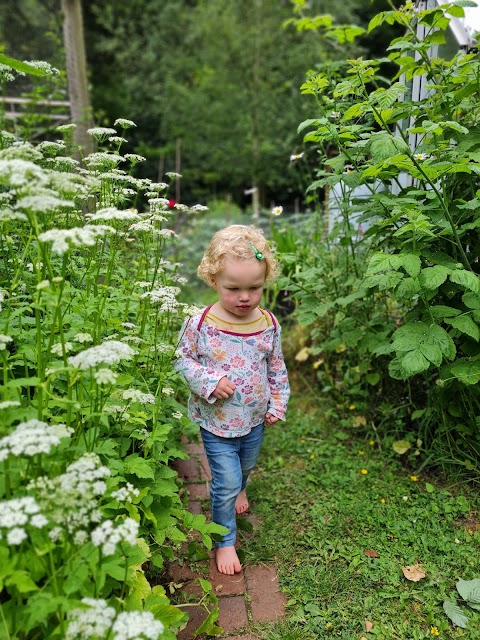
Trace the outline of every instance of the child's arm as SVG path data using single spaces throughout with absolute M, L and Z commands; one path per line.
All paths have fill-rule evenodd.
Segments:
M 274 333 L 273 342 L 273 348 L 267 362 L 267 370 L 268 382 L 270 386 L 270 399 L 266 416 L 265 421 L 267 425 L 271 425 L 279 420 L 284 420 L 288 401 L 290 394 L 290 389 L 288 380 L 288 376 L 281 347 L 281 329 L 277 322 L 277 328 Z
M 174 363 L 175 369 L 181 373 L 185 379 L 192 393 L 205 399 L 210 403 L 214 403 L 217 399 L 226 398 L 233 394 L 235 387 L 226 377 L 224 373 L 220 373 L 210 366 L 205 366 L 199 361 L 198 354 L 197 345 L 199 334 L 195 326 L 195 322 L 187 320 L 182 327 L 181 336 L 177 350 L 178 356 Z

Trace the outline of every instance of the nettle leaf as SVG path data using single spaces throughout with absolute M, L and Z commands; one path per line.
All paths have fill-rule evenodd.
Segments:
M 450 272 L 450 280 L 455 283 L 459 285 L 476 293 L 480 293 L 480 278 L 473 272 L 460 269 Z
M 480 361 L 464 361 L 454 364 L 450 369 L 451 373 L 458 379 L 463 383 L 467 385 L 472 385 L 477 384 L 480 380 Z
M 414 254 L 401 254 L 398 256 L 402 266 L 408 274 L 408 275 L 412 277 L 416 277 L 419 275 L 421 267 L 421 261 L 419 256 Z
M 408 376 L 414 375 L 428 369 L 430 365 L 429 361 L 422 353 L 420 348 L 408 352 L 407 354 L 400 358 L 400 363 L 401 367 Z
M 435 265 L 437 266 L 424 268 L 421 272 L 419 276 L 419 280 L 422 287 L 426 289 L 431 290 L 437 289 L 440 285 L 444 283 L 446 279 L 450 272 L 450 270 L 445 267 L 440 265 Z
M 461 316 L 452 318 L 445 318 L 445 323 L 449 324 L 463 333 L 469 336 L 478 342 L 480 338 L 480 330 L 478 326 L 471 317 L 466 315 Z
M 480 296 L 475 294 L 471 292 L 467 292 L 462 296 L 462 300 L 465 305 L 466 306 L 471 309 L 477 310 L 480 309 Z
M 451 621 L 457 626 L 466 629 L 468 621 L 468 617 L 464 614 L 461 608 L 456 604 L 449 601 L 444 601 L 443 608 L 446 614 Z
M 459 309 L 443 305 L 435 305 L 430 308 L 430 312 L 434 318 L 448 318 L 456 316 L 462 312 Z
M 380 133 L 372 135 L 371 139 L 370 150 L 374 163 L 382 162 L 399 154 L 408 154 L 409 148 L 406 142 L 401 138 L 385 132 L 380 132 Z

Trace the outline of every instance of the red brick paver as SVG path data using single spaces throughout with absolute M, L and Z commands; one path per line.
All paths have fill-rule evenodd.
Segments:
M 274 565 L 248 565 L 239 573 L 231 577 L 218 572 L 212 551 L 208 569 L 209 573 L 208 578 L 218 599 L 219 613 L 218 623 L 224 630 L 223 640 L 260 640 L 259 636 L 249 631 L 249 622 L 276 622 L 284 615 L 286 599 L 279 587 L 276 571 Z M 189 496 L 189 510 L 194 514 L 205 513 L 208 517 L 208 505 L 210 472 L 202 444 L 185 443 L 190 459 L 178 461 L 175 466 L 180 477 L 185 481 Z M 177 587 L 178 592 L 197 601 L 203 594 L 196 578 L 200 577 L 205 578 L 205 574 L 195 574 L 191 568 L 172 563 L 169 572 L 170 579 Z M 178 640 L 192 640 L 194 632 L 206 618 L 207 613 L 203 607 L 196 606 L 193 601 L 189 606 L 179 605 L 190 617 L 187 625 L 178 635 Z M 205 638 L 203 634 L 198 640 Z

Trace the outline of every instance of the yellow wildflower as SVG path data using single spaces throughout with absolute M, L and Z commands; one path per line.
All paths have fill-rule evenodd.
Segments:
M 360 455 L 364 455 L 364 451 L 363 450 L 359 450 L 358 453 Z
M 370 440 L 369 443 L 370 446 L 374 446 L 375 445 L 375 441 L 374 440 Z
M 386 502 L 386 499 L 384 498 L 383 498 L 379 501 L 383 504 L 387 503 Z
M 439 636 L 439 632 L 438 627 L 432 625 L 430 631 L 431 635 L 435 636 Z
M 411 475 L 410 478 L 413 482 L 417 482 L 418 480 L 418 476 L 414 475 Z
M 355 410 L 356 406 L 355 404 L 350 404 L 348 408 L 352 411 Z
M 366 469 L 361 469 L 361 473 L 362 475 L 366 475 L 368 474 L 368 470 Z

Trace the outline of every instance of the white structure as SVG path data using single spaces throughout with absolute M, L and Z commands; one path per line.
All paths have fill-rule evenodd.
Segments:
M 476 48 L 480 39 L 480 0 L 475 0 L 477 7 L 464 7 L 465 18 L 450 17 L 450 24 L 445 34 L 446 44 L 431 46 L 429 54 L 430 58 L 442 57 L 449 60 L 462 49 L 466 54 L 472 49 Z M 368 198 L 371 194 L 371 190 L 365 185 L 352 189 L 342 182 L 330 188 L 328 195 L 328 233 L 332 231 L 335 222 L 340 220 L 342 207 L 346 200 L 350 201 L 356 198 Z M 418 102 L 426 98 L 428 93 L 427 86 L 428 82 L 426 76 L 415 76 L 408 83 L 400 78 L 407 87 L 408 93 L 406 97 L 410 101 Z M 447 3 L 441 0 L 417 0 L 415 7 L 420 11 L 432 9 Z M 359 224 L 358 219 L 361 215 L 361 211 L 349 218 L 350 225 L 357 231 L 357 239 L 360 239 L 367 227 L 366 223 Z M 412 184 L 412 178 L 410 174 L 405 173 L 398 176 L 401 187 L 397 184 L 392 185 L 391 191 L 398 194 L 402 186 L 404 188 Z M 418 134 L 409 132 L 408 141 L 411 149 L 416 149 L 419 143 Z M 427 32 L 427 26 L 418 24 L 417 29 L 417 36 L 420 41 L 424 39 Z M 413 126 L 413 122 L 403 122 L 405 128 Z M 417 51 L 414 58 L 419 59 L 420 55 Z

